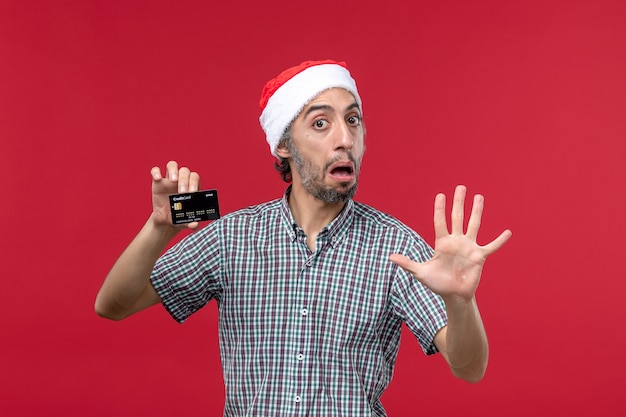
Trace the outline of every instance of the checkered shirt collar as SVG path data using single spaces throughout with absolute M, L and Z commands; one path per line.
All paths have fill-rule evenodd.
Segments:
M 341 212 L 326 226 L 320 232 L 319 237 L 326 237 L 334 248 L 339 243 L 348 231 L 353 221 L 354 209 L 354 202 L 351 198 L 345 205 Z M 288 198 L 290 194 L 292 186 L 289 185 L 284 194 L 280 207 L 280 212 L 288 234 L 292 242 L 296 240 L 298 232 L 301 229 L 294 219 L 288 204 Z

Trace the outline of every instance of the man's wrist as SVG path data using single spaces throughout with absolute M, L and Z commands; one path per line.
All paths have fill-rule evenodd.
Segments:
M 156 218 L 155 213 L 152 213 L 149 218 L 146 224 L 147 230 L 153 238 L 165 245 L 170 241 L 179 233 L 181 229 L 173 225 L 164 224 L 162 220 Z

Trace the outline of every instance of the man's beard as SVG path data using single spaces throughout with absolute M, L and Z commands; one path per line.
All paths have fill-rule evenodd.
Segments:
M 343 203 L 353 198 L 357 190 L 359 171 L 359 165 L 354 158 L 352 154 L 347 153 L 348 158 L 353 164 L 355 171 L 355 182 L 350 188 L 343 192 L 335 190 L 325 185 L 324 181 L 325 173 L 330 166 L 341 159 L 341 155 L 330 161 L 321 169 L 315 166 L 309 161 L 305 161 L 302 156 L 293 144 L 290 144 L 289 149 L 297 171 L 301 179 L 304 188 L 312 195 L 316 198 L 326 203 Z

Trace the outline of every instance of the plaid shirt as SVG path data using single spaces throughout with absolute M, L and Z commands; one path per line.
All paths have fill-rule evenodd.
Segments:
M 186 238 L 161 257 L 154 268 L 151 279 L 167 310 L 177 321 L 182 322 L 212 299 L 217 299 L 219 314 L 219 339 L 226 393 L 224 416 L 385 416 L 380 399 L 392 376 L 399 347 L 402 322 L 412 331 L 426 354 L 437 352 L 433 342 L 434 335 L 447 321 L 443 302 L 409 274 L 387 259 L 391 253 L 401 253 L 422 263 L 432 257 L 432 250 L 419 235 L 392 217 L 361 203 L 349 201 L 339 215 L 318 234 L 315 253 L 309 250 L 303 230 L 295 222 L 287 205 L 286 194 L 283 198 L 231 213 Z

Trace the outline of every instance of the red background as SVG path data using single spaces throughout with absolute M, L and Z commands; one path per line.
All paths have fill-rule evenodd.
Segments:
M 626 134 L 626 3 L 622 1 L 387 1 L 381 2 L 295 1 L 16 1 L 0 1 L 0 164 L 3 201 L 0 210 L 0 414 L 10 416 L 221 415 L 224 390 L 217 345 L 216 305 L 212 303 L 180 327 L 159 306 L 118 324 L 97 318 L 93 311 L 94 296 L 112 263 L 145 221 L 150 209 L 149 168 L 173 158 L 201 172 L 204 187 L 218 187 L 223 213 L 280 196 L 284 190 L 258 123 L 258 100 L 263 83 L 283 69 L 307 59 L 337 59 L 347 61 L 360 87 L 368 131 L 366 155 L 357 199 L 396 215 L 432 242 L 432 201 L 437 192 L 451 193 L 458 182 L 487 197 L 480 243 L 487 242 L 509 227 L 515 235 L 487 264 L 477 296 L 491 343 L 490 365 L 485 379 L 475 386 L 453 379 L 440 357 L 423 357 L 414 338 L 405 333 L 394 379 L 383 400 L 390 416 L 436 415 L 576 416 L 625 414 L 624 243 L 626 200 L 624 196 L 624 141 Z

